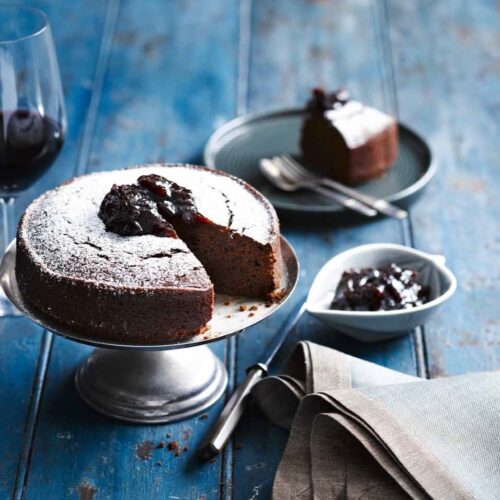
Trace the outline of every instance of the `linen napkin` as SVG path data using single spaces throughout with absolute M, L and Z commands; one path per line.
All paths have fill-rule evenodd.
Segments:
M 254 395 L 262 411 L 275 424 L 291 430 L 289 439 L 275 476 L 273 491 L 273 499 L 395 498 L 478 499 L 500 499 L 500 372 L 490 372 L 431 380 L 425 380 L 409 376 L 310 342 L 300 341 L 280 376 L 263 379 L 254 389 Z

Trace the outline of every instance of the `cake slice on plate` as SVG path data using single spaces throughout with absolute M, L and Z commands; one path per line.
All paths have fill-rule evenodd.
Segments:
M 398 126 L 394 118 L 376 109 L 350 99 L 346 89 L 328 93 L 320 89 L 313 89 L 311 97 L 306 106 L 307 113 L 303 123 L 300 141 L 300 147 L 303 161 L 305 165 L 319 174 L 349 185 L 354 185 L 380 176 L 394 164 L 398 153 Z

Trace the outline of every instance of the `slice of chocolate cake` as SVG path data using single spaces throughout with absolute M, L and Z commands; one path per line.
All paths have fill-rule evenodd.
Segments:
M 388 115 L 376 109 L 364 105 L 359 102 L 350 100 L 347 91 L 343 90 L 327 93 L 320 89 L 314 89 L 306 107 L 307 114 L 303 123 L 300 141 L 300 147 L 304 164 L 319 174 L 339 181 L 348 185 L 353 185 L 381 175 L 393 165 L 397 157 L 398 149 L 398 130 L 396 121 Z
M 179 235 L 202 263 L 214 284 L 216 292 L 246 297 L 273 300 L 279 286 L 281 277 L 281 261 L 278 218 L 272 205 L 256 190 L 241 180 L 227 174 L 207 169 L 195 168 L 180 170 L 172 167 L 168 175 L 169 179 L 189 187 L 192 193 L 194 203 L 201 217 L 191 221 L 178 215 L 171 219 Z M 209 219 L 208 225 L 203 218 Z
M 281 263 L 278 221 L 273 208 L 262 195 L 240 180 L 221 172 L 185 165 L 164 166 L 155 164 L 125 170 L 93 174 L 77 178 L 41 196 L 30 205 L 23 216 L 18 229 L 16 275 L 21 292 L 36 308 L 83 335 L 95 338 L 122 342 L 151 344 L 180 339 L 202 331 L 213 314 L 214 288 L 221 292 L 269 300 L 276 293 L 281 277 Z

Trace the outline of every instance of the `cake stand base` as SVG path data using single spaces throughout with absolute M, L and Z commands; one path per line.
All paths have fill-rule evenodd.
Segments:
M 227 382 L 227 375 L 224 365 L 205 345 L 169 351 L 117 350 L 96 348 L 75 373 L 76 388 L 83 400 L 96 410 L 109 416 L 127 421 L 146 424 L 170 422 L 187 418 L 200 412 L 215 403 L 224 392 Z
M 39 311 L 23 297 L 18 285 L 15 271 L 16 253 L 16 241 L 10 243 L 0 263 L 0 285 L 6 295 L 19 311 L 29 319 L 46 329 L 74 341 L 93 346 L 97 348 L 78 369 L 75 377 L 76 387 L 81 397 L 96 410 L 111 417 L 127 421 L 145 424 L 162 423 L 185 419 L 205 410 L 217 401 L 224 392 L 227 382 L 227 374 L 224 366 L 204 344 L 220 341 L 251 327 L 273 314 L 284 304 L 295 288 L 299 275 L 299 265 L 293 249 L 282 236 L 281 243 L 283 266 L 282 284 L 283 298 L 279 303 L 267 304 L 262 301 L 238 298 L 216 294 L 213 316 L 204 335 L 196 335 L 177 341 L 166 342 L 160 345 L 146 345 L 94 339 L 73 330 L 70 325 L 64 325 Z M 254 313 L 248 314 L 235 314 L 243 305 Z

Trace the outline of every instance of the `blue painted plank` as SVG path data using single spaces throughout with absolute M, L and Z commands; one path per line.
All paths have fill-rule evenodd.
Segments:
M 417 246 L 424 250 L 445 255 L 459 282 L 459 288 L 455 296 L 426 327 L 427 349 L 431 376 L 437 376 L 500 368 L 500 317 L 498 311 L 500 280 L 498 225 L 500 218 L 500 205 L 497 192 L 500 181 L 500 165 L 498 155 L 498 139 L 500 132 L 500 87 L 498 29 L 500 18 L 498 3 L 493 1 L 470 2 L 456 1 L 453 7 L 429 1 L 399 2 L 391 0 L 387 3 L 401 117 L 422 131 L 430 140 L 439 164 L 439 171 L 427 194 L 414 209 L 414 232 Z
M 2 438 L 0 442 L 0 498 L 8 498 L 14 486 L 18 461 L 22 446 L 25 429 L 24 425 L 31 399 L 37 360 L 41 340 L 40 329 L 21 318 L 5 320 L 0 321 L 0 428 L 2 432 Z
M 0 320 L 0 427 L 3 431 L 0 443 L 0 498 L 11 496 L 16 485 L 22 488 L 30 447 L 30 442 L 37 411 L 37 401 L 39 397 L 49 342 L 42 343 L 42 330 L 23 318 Z M 63 2 L 56 6 L 53 2 L 28 2 L 46 11 L 51 21 L 62 75 L 69 125 L 65 147 L 50 171 L 26 193 L 22 194 L 16 202 L 18 216 L 31 199 L 46 189 L 71 176 L 74 169 L 78 142 L 82 123 L 90 93 L 97 47 L 92 30 L 99 27 L 104 10 L 99 1 L 86 2 L 90 9 L 83 14 L 78 4 Z M 75 31 L 73 22 L 78 20 L 80 30 Z
M 94 131 L 84 145 L 80 163 L 81 171 L 97 171 L 164 159 L 172 161 L 187 161 L 198 154 L 219 118 L 226 120 L 235 113 L 238 12 L 233 2 L 148 2 L 129 0 L 121 3 L 95 121 L 86 128 Z M 105 498 L 217 498 L 221 491 L 221 459 L 209 464 L 199 464 L 195 458 L 195 449 L 221 407 L 222 401 L 210 411 L 207 419 L 194 418 L 174 425 L 140 426 L 123 424 L 97 414 L 78 399 L 72 381 L 73 372 L 89 352 L 87 348 L 57 337 L 52 353 L 34 447 L 27 491 L 28 498 L 54 498 L 87 494 Z M 150 459 L 142 459 L 140 450 L 168 439 L 167 434 L 190 449 L 177 458 L 165 448 L 152 450 Z M 220 357 L 225 357 L 224 342 L 213 348 Z
M 446 253 L 464 286 L 453 304 L 426 328 L 432 375 L 484 368 L 499 368 L 497 297 L 498 245 L 493 239 L 499 209 L 491 187 L 498 183 L 497 162 L 492 145 L 498 132 L 497 74 L 494 70 L 499 46 L 492 43 L 499 16 L 489 1 L 472 11 L 464 2 L 454 14 L 427 1 L 409 5 L 389 1 L 390 47 L 380 32 L 387 21 L 383 5 L 365 1 L 308 4 L 300 2 L 293 11 L 268 0 L 242 1 L 240 48 L 237 53 L 237 14 L 233 5 L 197 6 L 195 17 L 191 3 L 180 6 L 126 2 L 121 12 L 101 99 L 95 99 L 98 121 L 90 120 L 79 168 L 110 169 L 129 163 L 161 159 L 185 161 L 197 157 L 212 128 L 232 115 L 237 101 L 239 111 L 269 108 L 302 102 L 312 84 L 335 85 L 339 79 L 365 101 L 386 109 L 399 109 L 404 120 L 429 134 L 442 159 L 442 173 L 415 210 L 414 239 L 422 249 Z M 58 339 L 52 355 L 27 490 L 27 498 L 95 495 L 115 498 L 158 497 L 215 498 L 221 494 L 238 498 L 265 498 L 269 494 L 275 464 L 286 440 L 286 434 L 269 426 L 256 412 L 248 412 L 236 437 L 237 446 L 221 461 L 202 467 L 194 463 L 192 451 L 178 458 L 160 456 L 163 465 L 155 467 L 158 449 L 151 460 L 139 460 L 136 447 L 170 433 L 176 438 L 191 433 L 187 441 L 193 450 L 216 413 L 215 407 L 207 420 L 192 419 L 177 425 L 144 428 L 115 423 L 89 410 L 75 395 L 71 378 L 76 365 L 88 354 L 88 348 Z M 2 428 L 13 429 L 0 449 L 6 459 L 0 468 L 0 494 L 11 490 L 15 459 L 5 454 L 10 451 L 17 456 L 35 365 L 26 362 L 39 348 L 39 338 L 32 336 L 37 329 L 20 319 L 0 324 L 0 342 L 7 344 L 5 352 L 0 352 L 0 370 L 19 375 L 14 386 L 0 385 L 9 400 L 16 394 L 22 395 L 0 417 Z M 393 221 L 378 221 L 358 227 L 338 227 L 334 223 L 286 220 L 282 228 L 297 249 L 304 268 L 298 299 L 324 261 L 345 248 L 371 241 L 403 241 L 403 230 Z M 292 340 L 305 336 L 403 371 L 415 374 L 414 349 L 409 338 L 370 346 L 345 339 L 309 318 L 304 320 Z M 85 118 L 91 87 L 69 77 L 92 68 L 86 46 L 69 41 L 62 59 L 67 60 L 73 120 Z M 240 377 L 245 367 L 254 361 L 290 306 L 283 313 L 237 338 L 237 356 L 225 355 Z M 80 128 L 66 151 L 68 163 L 41 181 L 33 191 L 42 190 L 68 176 L 75 163 Z M 217 33 L 209 32 L 206 46 L 194 42 L 190 32 L 206 33 L 207 25 L 218 26 Z M 68 6 L 53 6 L 54 23 L 64 24 Z M 444 197 L 458 201 L 439 219 Z M 86 15 L 102 22 L 98 8 L 86 5 Z M 196 86 L 201 88 L 201 98 L 190 99 L 185 90 Z M 396 98 L 388 49 L 393 51 L 397 90 Z M 481 210 L 481 228 L 469 216 L 478 205 Z M 482 81 L 476 100 L 467 100 L 470 88 L 476 89 Z M 84 65 L 72 68 L 71 53 Z M 75 32 L 62 26 L 61 31 L 71 37 Z M 236 57 L 240 57 L 238 90 Z M 453 227 L 453 240 L 449 238 L 449 227 Z
M 248 63 L 247 104 L 240 107 L 253 111 L 300 104 L 304 102 L 311 88 L 320 85 L 328 88 L 347 87 L 355 97 L 390 112 L 396 110 L 393 83 L 388 69 L 386 49 L 380 38 L 380 19 L 371 2 L 360 0 L 353 2 L 296 2 L 291 10 L 287 4 L 266 0 L 255 0 L 252 5 L 251 36 L 247 58 Z M 404 228 L 395 220 L 380 220 L 352 226 L 340 224 L 325 217 L 316 219 L 310 216 L 282 218 L 282 231 L 295 247 L 302 266 L 301 283 L 293 301 L 299 300 L 308 289 L 314 277 L 324 263 L 339 252 L 360 244 L 382 241 L 404 243 Z M 275 467 L 286 442 L 286 433 L 273 427 L 258 415 L 254 410 L 246 416 L 235 437 L 234 498 L 267 498 L 270 494 Z M 406 337 L 393 341 L 369 345 L 354 341 L 336 333 L 312 318 L 304 318 L 289 343 L 290 347 L 299 339 L 307 338 L 408 373 L 416 374 L 415 352 L 411 337 Z M 246 332 L 238 338 L 237 372 L 239 380 L 244 374 L 244 369 L 257 361 L 267 342 L 282 322 L 291 305 L 264 324 Z

